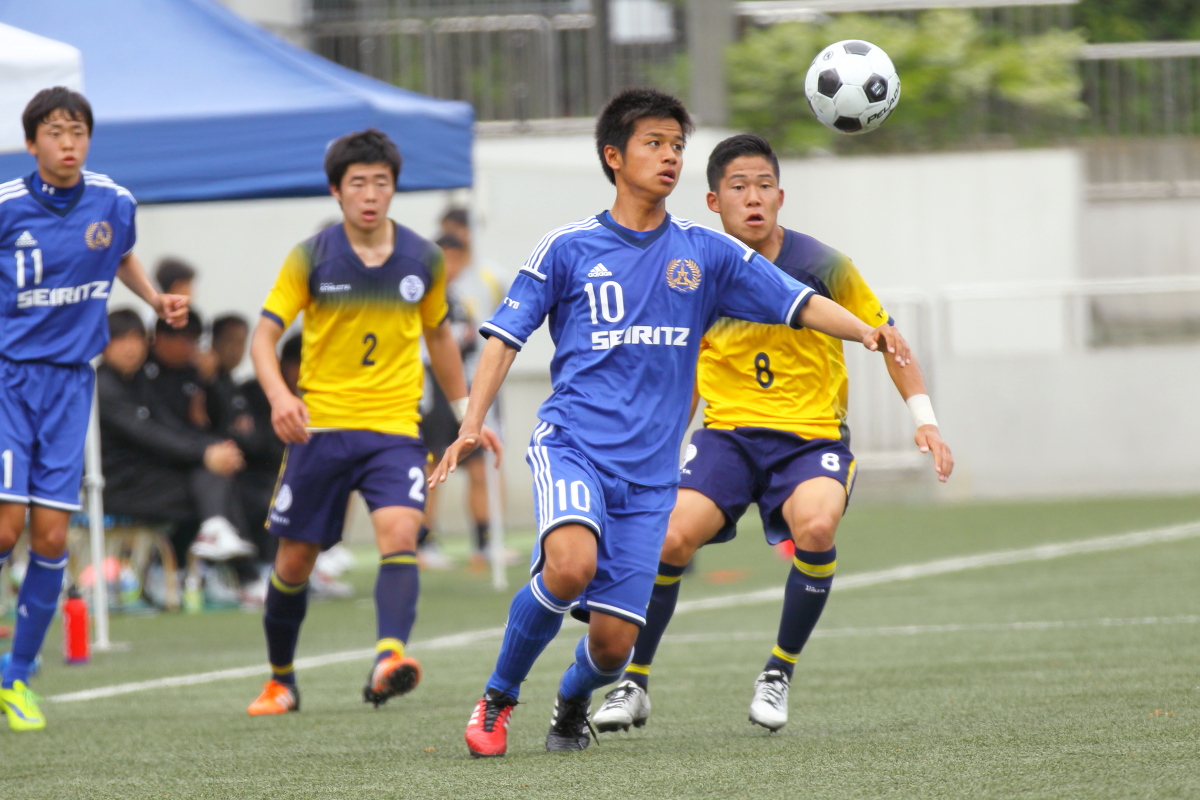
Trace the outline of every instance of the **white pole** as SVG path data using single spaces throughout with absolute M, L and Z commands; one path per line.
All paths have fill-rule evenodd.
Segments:
M 495 590 L 505 590 L 508 586 L 505 559 L 504 529 L 501 496 L 501 478 L 499 468 L 494 466 L 494 454 L 484 452 L 486 481 L 489 515 L 489 541 L 488 552 L 492 569 L 492 580 Z
M 89 524 L 89 535 L 93 573 L 93 601 L 94 639 L 92 648 L 98 652 L 112 649 L 109 630 L 107 583 L 104 566 L 105 550 L 103 497 L 104 479 L 102 475 L 98 404 L 97 392 L 93 391 L 90 418 L 85 447 L 85 470 L 84 485 L 86 493 L 86 507 Z

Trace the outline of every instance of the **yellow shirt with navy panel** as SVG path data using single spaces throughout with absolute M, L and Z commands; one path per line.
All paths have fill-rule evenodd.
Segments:
M 799 329 L 720 318 L 707 332 L 702 342 L 697 372 L 697 389 L 706 402 L 705 426 L 718 429 L 761 427 L 791 432 L 807 439 L 847 439 L 846 419 L 848 384 L 841 341 L 809 329 Z M 783 245 L 774 263 L 783 271 L 835 301 L 873 328 L 891 319 L 849 258 L 807 235 L 785 230 Z
M 392 254 L 381 266 L 367 267 L 351 247 L 341 223 L 328 227 L 295 247 L 286 259 L 261 313 L 286 328 L 303 310 L 302 358 L 299 382 L 313 428 L 355 429 L 417 437 L 420 416 L 418 406 L 424 387 L 420 340 L 424 328 L 436 328 L 447 316 L 445 273 L 441 248 L 395 222 L 395 246 Z

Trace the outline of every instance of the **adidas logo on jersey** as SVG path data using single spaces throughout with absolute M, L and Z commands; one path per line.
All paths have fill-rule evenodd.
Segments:
M 39 244 L 27 229 L 18 238 L 15 243 L 15 247 L 19 248 L 28 247 L 35 247 Z
M 601 263 L 599 263 L 593 267 L 588 274 L 587 277 L 591 278 L 604 277 L 611 277 L 612 273 Z

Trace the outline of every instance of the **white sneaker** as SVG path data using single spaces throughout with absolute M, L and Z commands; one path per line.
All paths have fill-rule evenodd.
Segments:
M 785 726 L 788 719 L 788 698 L 790 682 L 787 674 L 779 670 L 763 670 L 756 680 L 754 686 L 754 696 L 749 708 L 749 720 L 774 732 Z
M 630 726 L 643 727 L 648 720 L 651 707 L 647 692 L 634 681 L 626 680 L 605 695 L 605 701 L 592 718 L 593 725 L 601 732 L 628 730 Z
M 204 521 L 196 538 L 190 547 L 190 551 L 199 558 L 210 561 L 225 561 L 233 558 L 253 555 L 257 551 L 253 544 L 241 538 L 232 524 L 225 517 L 216 516 Z
M 315 571 L 310 575 L 309 582 L 310 597 L 317 599 L 340 599 L 352 597 L 355 593 L 353 587 L 348 584 L 329 577 L 319 572 Z
M 422 569 L 435 570 L 449 570 L 455 568 L 455 563 L 453 559 L 443 553 L 437 545 L 433 544 L 429 544 L 418 549 L 417 554 L 419 564 Z
M 355 566 L 357 559 L 345 545 L 340 543 L 319 554 L 316 562 L 315 569 L 321 572 L 328 578 L 337 578 Z

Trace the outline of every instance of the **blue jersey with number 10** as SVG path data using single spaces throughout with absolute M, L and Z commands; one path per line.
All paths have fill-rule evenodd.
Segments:
M 799 311 L 813 295 L 813 289 L 794 280 L 744 244 L 723 233 L 668 215 L 660 227 L 639 237 L 602 214 L 557 229 L 544 237 L 520 272 L 495 315 L 480 328 L 484 336 L 494 336 L 519 349 L 548 316 L 556 351 L 551 364 L 552 394 L 539 409 L 539 419 L 552 424 L 599 469 L 644 486 L 672 485 L 678 481 L 678 448 L 687 425 L 700 339 L 719 315 L 766 323 L 798 324 Z
M 11 361 L 34 361 L 58 364 L 83 364 L 99 353 L 108 341 L 106 302 L 121 259 L 132 250 L 135 240 L 135 202 L 131 194 L 104 175 L 84 171 L 78 194 L 66 207 L 57 207 L 40 197 L 30 182 L 38 174 L 0 184 L 0 354 Z

